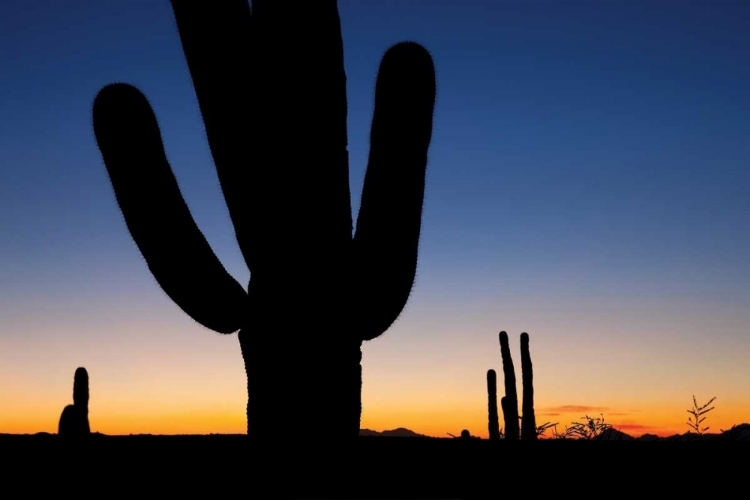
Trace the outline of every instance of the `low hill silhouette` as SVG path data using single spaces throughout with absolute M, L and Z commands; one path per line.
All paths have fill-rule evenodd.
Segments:
M 362 436 L 371 436 L 394 437 L 420 437 L 424 438 L 431 437 L 426 435 L 420 434 L 406 428 L 400 427 L 392 430 L 376 431 L 368 429 L 361 429 L 359 435 Z
M 609 428 L 603 431 L 599 440 L 632 441 L 701 441 L 723 440 L 736 441 L 750 441 L 750 423 L 743 423 L 736 425 L 729 429 L 723 430 L 719 433 L 708 433 L 698 434 L 693 432 L 689 432 L 663 437 L 648 433 L 637 437 L 630 435 L 615 428 Z
M 742 423 L 717 433 L 705 433 L 701 435 L 691 432 L 663 437 L 648 433 L 637 437 L 618 430 L 614 428 L 607 429 L 602 434 L 601 440 L 638 441 L 695 441 L 699 440 L 708 441 L 724 440 L 733 441 L 750 441 L 750 423 Z M 418 433 L 403 427 L 390 430 L 379 431 L 368 429 L 361 429 L 359 436 L 364 437 L 407 437 L 436 439 L 441 441 L 450 438 L 438 438 Z M 91 432 L 92 436 L 102 438 L 146 438 L 150 437 L 157 438 L 178 438 L 215 437 L 224 439 L 238 437 L 246 437 L 246 434 L 218 434 L 196 435 L 177 435 L 167 436 L 151 434 L 133 434 L 121 436 L 108 435 L 98 432 Z M 57 434 L 46 432 L 38 432 L 33 434 L 20 434 L 0 433 L 0 438 L 5 440 L 24 437 L 42 439 L 56 439 Z M 545 438 L 544 441 L 554 441 L 554 438 Z

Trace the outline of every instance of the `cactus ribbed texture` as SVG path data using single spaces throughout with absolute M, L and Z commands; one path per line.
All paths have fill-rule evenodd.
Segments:
M 171 2 L 217 172 L 239 246 L 251 274 L 247 291 L 227 273 L 191 216 L 166 157 L 156 118 L 146 98 L 132 86 L 116 83 L 103 88 L 94 100 L 94 132 L 127 226 L 154 277 L 169 297 L 198 323 L 221 334 L 238 333 L 248 380 L 248 434 L 253 437 L 349 439 L 358 437 L 361 412 L 361 343 L 382 335 L 399 316 L 412 290 L 416 269 L 428 149 L 431 138 L 435 88 L 434 64 L 427 50 L 412 42 L 397 44 L 385 53 L 377 76 L 369 158 L 354 236 L 348 174 L 346 81 L 339 14 L 335 1 L 284 2 L 261 0 L 226 0 L 211 2 Z M 312 431 L 299 436 L 300 408 L 305 412 L 304 426 Z M 289 381 L 295 382 L 297 398 L 288 398 Z
M 505 331 L 501 331 L 499 335 L 500 344 L 504 377 L 505 401 L 502 406 L 504 415 L 505 431 L 505 439 L 513 441 L 519 439 L 519 427 L 518 406 L 515 374 L 514 367 L 509 348 L 508 336 Z
M 522 440 L 537 440 L 537 429 L 535 417 L 533 395 L 533 370 L 529 348 L 529 334 L 525 332 L 521 334 L 521 354 L 523 395 L 522 410 L 521 437 Z
M 487 372 L 488 405 L 488 423 L 489 439 L 494 440 L 499 440 L 500 438 L 499 419 L 497 401 L 497 389 L 496 374 L 495 370 L 491 369 Z
M 90 435 L 90 427 L 88 419 L 88 408 L 89 396 L 88 375 L 85 368 L 79 367 L 74 374 L 73 405 L 67 405 L 64 409 L 61 415 L 58 428 L 58 435 L 64 438 L 80 438 Z

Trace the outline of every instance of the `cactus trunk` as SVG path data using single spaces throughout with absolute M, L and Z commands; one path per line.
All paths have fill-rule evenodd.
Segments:
M 361 411 L 361 395 L 362 379 L 360 342 L 319 343 L 300 339 L 291 347 L 264 336 L 259 339 L 243 329 L 239 336 L 247 377 L 248 400 L 247 405 L 247 431 L 249 437 L 270 441 L 289 436 L 299 441 L 321 440 L 340 441 L 355 438 L 359 435 Z M 288 380 L 291 392 L 278 390 L 279 380 Z
M 500 438 L 498 409 L 497 402 L 497 391 L 496 374 L 495 370 L 490 369 L 487 373 L 488 403 L 488 422 L 489 440 L 499 440 Z
M 506 401 L 503 405 L 504 420 L 505 426 L 505 440 L 518 440 L 520 432 L 519 427 L 518 404 L 517 398 L 516 381 L 514 367 L 509 348 L 508 336 L 506 332 L 502 331 L 499 335 L 504 377 L 505 397 Z
M 533 371 L 529 348 L 529 335 L 525 332 L 521 334 L 521 352 L 522 374 L 523 394 L 521 439 L 526 440 L 537 440 L 536 425 L 533 398 Z

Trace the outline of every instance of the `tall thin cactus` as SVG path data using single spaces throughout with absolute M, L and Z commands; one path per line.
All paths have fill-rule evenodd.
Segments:
M 509 348 L 508 336 L 505 331 L 501 331 L 499 337 L 504 377 L 505 400 L 502 405 L 504 415 L 505 431 L 505 440 L 515 441 L 519 439 L 519 421 L 515 371 Z
M 504 376 L 505 396 L 500 400 L 505 424 L 505 440 L 533 440 L 537 440 L 537 430 L 533 399 L 533 373 L 529 347 L 529 335 L 525 332 L 521 334 L 521 353 L 523 393 L 522 408 L 522 417 L 519 418 L 515 371 L 510 351 L 507 333 L 503 330 L 499 335 Z M 492 409 L 489 413 L 490 427 L 490 437 L 492 440 Z M 490 375 L 488 371 L 488 391 L 490 386 Z M 521 420 L 521 428 L 519 432 L 519 420 Z
M 523 393 L 522 410 L 521 435 L 521 440 L 537 440 L 537 427 L 535 417 L 533 393 L 533 370 L 529 348 L 529 334 L 525 332 L 521 334 L 521 352 L 522 374 Z
M 496 374 L 495 370 L 491 369 L 487 372 L 488 405 L 488 423 L 489 439 L 494 440 L 499 440 L 500 436 L 499 419 L 497 401 L 497 389 Z
M 238 333 L 248 380 L 248 435 L 275 438 L 289 435 L 298 429 L 300 407 L 305 411 L 305 426 L 326 439 L 357 438 L 361 414 L 361 344 L 384 333 L 400 314 L 410 294 L 416 270 L 428 149 L 432 133 L 435 81 L 433 62 L 427 50 L 410 41 L 393 46 L 383 57 L 377 79 L 368 164 L 354 236 L 348 173 L 346 81 L 340 20 L 336 1 L 283 2 L 236 0 L 193 2 L 174 0 L 172 6 L 220 183 L 239 246 L 252 277 L 246 290 L 224 269 L 190 214 L 168 162 L 155 116 L 142 92 L 126 84 L 109 84 L 98 93 L 93 108 L 95 135 L 125 222 L 154 277 L 168 296 L 196 322 L 221 334 Z M 296 384 L 297 398 L 288 398 L 289 380 Z

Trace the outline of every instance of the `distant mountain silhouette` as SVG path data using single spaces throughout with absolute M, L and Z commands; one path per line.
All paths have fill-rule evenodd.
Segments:
M 376 431 L 368 429 L 361 429 L 359 436 L 372 436 L 395 437 L 432 437 L 417 433 L 406 428 L 400 428 L 390 430 L 380 431 Z
M 631 436 L 624 432 L 618 430 L 614 428 L 606 428 L 601 434 L 600 440 L 624 440 L 622 441 L 631 440 L 636 439 L 632 436 Z
M 750 441 L 750 423 L 743 423 L 734 426 L 731 428 L 718 433 L 705 433 L 701 435 L 693 432 L 688 432 L 681 435 L 675 435 L 660 439 L 664 440 L 677 441 L 723 440 L 742 441 Z
M 643 441 L 708 441 L 719 440 L 742 441 L 750 441 L 750 423 L 743 423 L 734 426 L 730 429 L 724 430 L 719 433 L 705 433 L 701 435 L 691 432 L 687 432 L 683 434 L 677 434 L 666 437 L 660 437 L 656 435 L 648 433 L 639 437 L 635 437 L 614 428 L 609 428 L 603 431 L 600 440 L 613 440 L 630 441 L 634 440 Z
M 641 441 L 656 441 L 660 439 L 660 437 L 654 434 L 653 434 L 648 433 L 643 435 L 638 438 L 637 439 Z
M 706 434 L 700 435 L 688 432 L 665 437 L 660 437 L 649 433 L 636 437 L 615 429 L 605 430 L 602 435 L 604 440 L 641 441 L 683 441 L 702 440 L 713 441 L 718 440 L 741 441 L 750 441 L 750 423 L 741 423 L 719 433 Z M 363 437 L 405 437 L 432 438 L 434 437 L 418 433 L 406 428 L 400 427 L 392 430 L 378 431 L 367 429 L 361 429 L 359 435 Z M 46 432 L 39 432 L 32 434 L 16 434 L 0 433 L 0 438 L 11 438 L 21 436 L 26 436 L 40 438 L 50 438 L 57 435 Z M 242 434 L 212 434 L 204 436 L 221 438 L 245 436 Z M 129 437 L 181 437 L 179 436 L 165 436 L 149 434 L 130 434 Z M 121 437 L 129 436 L 110 436 L 97 432 L 90 433 L 100 438 Z M 554 438 L 545 438 L 544 441 L 554 441 Z M 197 437 L 194 435 L 181 435 L 185 437 Z

